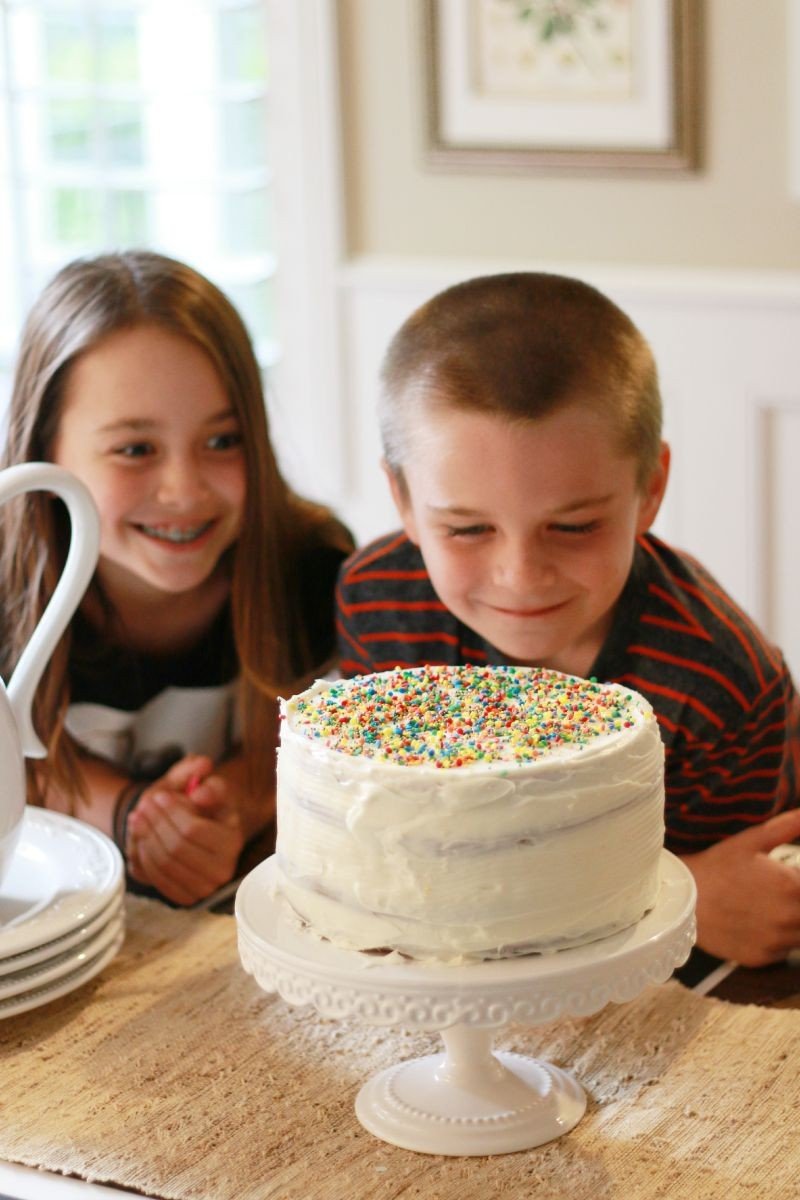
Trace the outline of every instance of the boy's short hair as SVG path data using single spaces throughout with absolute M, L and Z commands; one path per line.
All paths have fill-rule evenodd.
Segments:
M 574 401 L 586 402 L 599 413 L 607 413 L 618 429 L 622 452 L 637 458 L 639 483 L 643 485 L 656 465 L 661 442 L 661 403 L 656 366 L 648 343 L 627 315 L 596 288 L 576 279 L 549 273 L 511 273 L 478 277 L 448 288 L 417 309 L 398 330 L 387 350 L 381 373 L 380 425 L 386 464 L 400 478 L 415 415 L 421 404 L 498 414 L 514 421 L 541 418 Z

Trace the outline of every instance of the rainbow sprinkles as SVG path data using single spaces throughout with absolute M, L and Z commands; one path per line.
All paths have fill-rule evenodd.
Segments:
M 293 725 L 308 737 L 320 741 L 327 749 L 407 767 L 432 766 L 442 769 L 497 763 L 524 765 L 560 750 L 577 751 L 602 737 L 629 729 L 642 718 L 641 708 L 633 709 L 626 691 L 543 669 L 467 666 L 428 666 L 359 677 L 305 693 L 294 701 Z

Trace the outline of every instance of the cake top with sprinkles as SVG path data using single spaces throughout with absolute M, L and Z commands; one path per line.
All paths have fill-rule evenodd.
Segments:
M 480 763 L 525 764 L 562 750 L 581 750 L 605 736 L 619 733 L 654 717 L 646 701 L 627 690 L 542 669 L 507 666 L 431 666 L 394 670 L 332 683 L 318 683 L 283 706 L 292 728 L 331 750 L 406 767 L 460 768 Z

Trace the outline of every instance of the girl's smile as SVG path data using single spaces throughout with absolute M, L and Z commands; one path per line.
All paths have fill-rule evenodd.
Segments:
M 245 470 L 238 421 L 211 360 L 194 343 L 159 326 L 148 324 L 115 332 L 76 360 L 67 376 L 59 424 L 52 451 L 53 460 L 77 474 L 91 490 L 101 515 L 101 555 L 97 573 L 113 604 L 124 614 L 127 602 L 144 602 L 202 592 L 215 577 L 222 554 L 238 539 L 245 495 Z
M 150 525 L 141 525 L 137 527 L 146 535 L 177 546 L 186 545 L 190 543 L 195 543 L 212 528 L 214 522 L 206 522 L 200 525 L 184 528 L 172 526 L 166 527 L 158 527 Z

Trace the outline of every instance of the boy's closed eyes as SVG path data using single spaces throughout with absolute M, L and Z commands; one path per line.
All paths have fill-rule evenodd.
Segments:
M 408 536 L 420 547 L 432 583 L 443 605 L 513 662 L 547 666 L 573 674 L 586 674 L 599 652 L 630 568 L 635 539 L 653 520 L 666 482 L 667 448 L 646 488 L 638 487 L 636 459 L 623 453 L 608 419 L 577 402 L 533 422 L 512 422 L 497 414 L 439 407 L 427 421 L 424 438 L 410 437 L 401 476 L 389 470 L 389 478 Z

